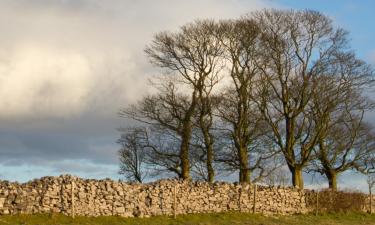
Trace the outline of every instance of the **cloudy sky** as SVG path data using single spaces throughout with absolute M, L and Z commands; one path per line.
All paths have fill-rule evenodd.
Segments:
M 324 12 L 334 20 L 336 24 L 351 32 L 352 46 L 360 57 L 370 63 L 375 63 L 375 31 L 372 27 L 375 17 L 371 11 L 375 6 L 372 0 L 334 0 L 329 2 L 321 0 L 194 0 L 187 1 L 177 0 L 15 0 L 0 0 L 0 179 L 24 181 L 40 176 L 70 173 L 81 176 L 98 178 L 109 177 L 117 179 L 118 162 L 116 154 L 118 147 L 115 142 L 119 135 L 115 128 L 126 125 L 128 121 L 118 118 L 117 113 L 119 109 L 135 101 L 147 91 L 146 80 L 155 70 L 148 63 L 142 50 L 156 32 L 164 30 L 176 30 L 179 26 L 198 18 L 236 18 L 250 11 L 270 7 L 277 8 L 314 9 Z M 355 176 L 350 183 L 342 181 L 347 186 L 358 185 L 354 180 L 364 185 L 363 177 Z

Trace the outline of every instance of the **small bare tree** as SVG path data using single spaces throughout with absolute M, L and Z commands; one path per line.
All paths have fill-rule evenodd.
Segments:
M 281 167 L 275 170 L 263 179 L 263 180 L 261 181 L 270 186 L 280 186 L 285 187 L 290 185 L 291 184 L 291 180 L 290 173 L 288 173 L 288 168 L 285 168 Z
M 146 156 L 144 140 L 145 138 L 144 134 L 146 134 L 142 128 L 130 128 L 126 129 L 119 129 L 124 132 L 118 142 L 121 146 L 121 149 L 118 151 L 120 163 L 119 175 L 120 174 L 124 175 L 126 179 L 130 181 L 134 181 L 142 183 L 146 176 L 147 176 L 147 172 L 145 170 L 145 164 Z
M 123 132 L 118 142 L 123 146 L 119 151 L 120 163 L 120 174 L 125 175 L 128 180 L 133 181 L 142 182 L 144 178 L 149 177 L 175 176 L 181 178 L 181 171 L 178 150 L 181 141 L 179 136 L 174 132 L 168 129 L 154 125 L 147 126 L 143 126 L 135 128 L 127 127 L 119 129 Z

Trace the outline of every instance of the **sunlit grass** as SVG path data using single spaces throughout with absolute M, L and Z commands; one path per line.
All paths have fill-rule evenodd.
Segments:
M 364 224 L 368 225 L 375 224 L 375 215 L 352 213 L 342 214 L 308 215 L 278 216 L 269 216 L 255 215 L 248 213 L 241 213 L 233 212 L 232 213 L 202 214 L 181 215 L 176 218 L 164 216 L 159 216 L 148 218 L 124 218 L 115 216 L 101 217 L 77 217 L 73 218 L 59 214 L 45 214 L 27 215 L 5 216 L 0 216 L 0 224 L 25 225 L 41 225 L 45 224 L 52 225 L 77 224 L 84 225 L 155 225 L 193 225 L 197 224 L 202 225 L 234 225 L 238 224 L 253 225 L 285 225 L 283 224 L 300 225 L 340 225 L 352 224 L 359 225 Z

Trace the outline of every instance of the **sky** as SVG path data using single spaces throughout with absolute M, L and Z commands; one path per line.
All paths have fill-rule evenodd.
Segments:
M 372 27 L 375 17 L 371 10 L 375 8 L 375 2 L 368 0 L 330 0 L 193 0 L 189 1 L 175 0 L 33 0 L 0 0 L 0 173 L 0 179 L 23 182 L 37 177 L 68 173 L 89 178 L 111 178 L 119 180 L 117 152 L 119 146 L 115 143 L 119 136 L 118 128 L 133 123 L 118 117 L 118 111 L 130 104 L 134 103 L 147 93 L 147 79 L 155 73 L 155 69 L 148 62 L 143 50 L 157 32 L 167 30 L 177 30 L 179 26 L 196 19 L 215 18 L 213 19 L 236 18 L 251 11 L 266 8 L 314 9 L 322 12 L 333 19 L 334 23 L 350 32 L 351 45 L 359 57 L 375 65 L 375 31 Z M 343 187 L 359 187 L 363 189 L 365 182 L 363 177 L 350 174 L 351 180 L 343 179 L 339 180 Z

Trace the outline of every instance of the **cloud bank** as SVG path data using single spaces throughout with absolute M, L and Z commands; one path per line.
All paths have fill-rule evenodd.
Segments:
M 156 32 L 167 30 L 176 30 L 179 26 L 199 18 L 236 18 L 252 10 L 270 6 L 272 1 L 256 0 L 203 0 L 181 1 L 159 0 L 155 1 L 111 0 L 4 0 L 0 2 L 0 137 L 0 163 L 1 171 L 13 170 L 13 172 L 0 174 L 2 179 L 25 180 L 38 176 L 54 174 L 58 172 L 69 172 L 89 177 L 98 176 L 109 176 L 116 177 L 117 163 L 116 153 L 118 146 L 114 143 L 119 135 L 115 129 L 129 122 L 118 118 L 116 113 L 121 108 L 134 102 L 147 92 L 147 78 L 154 73 L 143 52 L 145 46 Z

